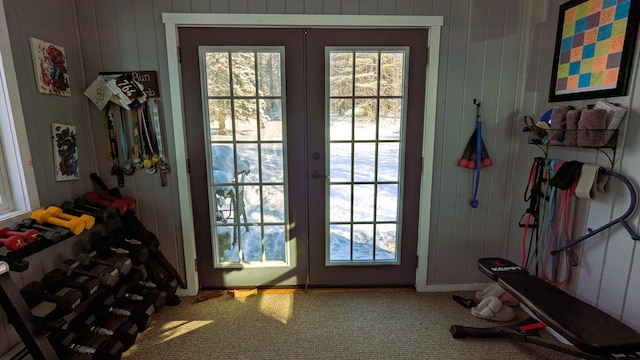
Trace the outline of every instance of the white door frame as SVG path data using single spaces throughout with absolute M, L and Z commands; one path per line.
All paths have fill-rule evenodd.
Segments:
M 422 149 L 423 164 L 419 215 L 422 220 L 419 225 L 418 254 L 419 258 L 415 286 L 418 291 L 426 291 L 427 267 L 430 220 L 434 143 L 435 139 L 436 99 L 440 36 L 443 20 L 443 16 L 396 16 L 332 15 L 297 15 L 245 14 L 163 13 L 162 18 L 165 25 L 169 77 L 171 113 L 173 125 L 176 162 L 175 167 L 178 183 L 187 289 L 179 291 L 178 295 L 195 296 L 200 288 L 195 264 L 196 252 L 189 175 L 187 171 L 187 152 L 185 127 L 182 104 L 182 94 L 178 48 L 178 28 L 193 26 L 228 27 L 282 27 L 371 28 L 428 28 L 428 44 L 424 44 L 429 48 L 427 70 L 424 121 L 424 135 Z

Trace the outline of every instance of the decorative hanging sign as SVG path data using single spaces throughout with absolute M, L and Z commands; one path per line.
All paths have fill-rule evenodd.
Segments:
M 142 85 L 143 90 L 145 94 L 148 98 L 159 98 L 160 96 L 157 75 L 157 71 L 121 71 L 119 72 L 103 72 L 99 73 L 106 78 L 110 78 L 114 76 L 124 75 L 128 76 L 133 80 Z

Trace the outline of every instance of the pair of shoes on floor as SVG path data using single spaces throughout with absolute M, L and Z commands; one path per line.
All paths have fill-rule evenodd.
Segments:
M 503 304 L 501 300 L 497 297 L 493 296 L 487 296 L 475 307 L 471 308 L 471 314 L 476 317 L 488 320 L 499 321 L 509 321 L 515 319 L 515 311 L 510 307 Z
M 475 293 L 476 300 L 482 300 L 489 296 L 493 296 L 499 298 L 502 303 L 508 306 L 517 306 L 519 303 L 517 299 L 512 295 L 505 291 L 501 286 L 495 283 L 482 290 Z

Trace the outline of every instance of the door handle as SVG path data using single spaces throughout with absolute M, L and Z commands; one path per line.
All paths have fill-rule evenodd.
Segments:
M 314 179 L 325 178 L 329 178 L 329 176 L 324 175 L 320 174 L 316 169 L 311 175 L 312 178 Z

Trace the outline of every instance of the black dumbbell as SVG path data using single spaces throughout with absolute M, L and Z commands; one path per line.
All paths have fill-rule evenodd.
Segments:
M 98 290 L 100 283 L 96 278 L 84 276 L 81 276 L 75 279 L 68 277 L 67 272 L 62 269 L 54 269 L 45 274 L 41 280 L 47 291 L 52 292 L 58 291 L 65 287 L 74 289 L 79 291 L 82 293 L 84 300 L 88 298 Z
M 30 228 L 38 230 L 45 239 L 55 243 L 65 239 L 73 235 L 70 229 L 53 225 L 48 225 L 38 224 L 37 221 L 31 218 L 26 218 L 21 220 L 19 224 L 25 228 Z M 60 234 L 56 235 L 55 233 Z
M 141 288 L 150 289 L 157 289 L 157 284 L 147 279 L 148 275 L 146 269 L 142 264 L 137 266 L 133 266 L 131 270 L 125 278 L 121 278 L 124 283 L 128 283 Z
M 21 223 L 14 222 L 9 225 L 9 228 L 17 231 L 31 229 L 38 231 L 39 236 L 44 239 L 53 243 L 56 243 L 62 240 L 63 238 L 62 234 L 54 230 L 44 230 L 40 229 L 32 228 L 25 226 Z
M 68 322 L 67 329 L 77 332 L 81 334 L 92 333 L 103 336 L 110 336 L 115 339 L 120 341 L 123 345 L 125 349 L 129 349 L 136 341 L 138 333 L 138 328 L 136 324 L 126 321 L 121 323 L 117 328 L 113 330 L 98 326 L 97 325 L 97 317 L 93 314 L 89 312 L 81 312 Z
M 91 359 L 115 360 L 120 359 L 125 349 L 123 344 L 119 341 L 113 338 L 104 340 L 97 348 L 93 348 L 80 343 L 82 338 L 78 333 L 70 330 L 65 330 L 59 332 L 51 337 L 50 341 L 56 352 L 61 358 L 69 358 L 73 353 L 93 355 Z
M 143 246 L 147 248 L 150 253 L 156 253 L 159 249 L 159 243 L 158 239 L 154 236 L 148 238 L 143 241 L 137 239 L 129 234 L 126 230 L 122 229 L 114 229 L 107 235 L 113 242 L 116 246 L 120 246 L 126 249 L 128 249 L 133 246 Z
M 139 265 L 145 263 L 149 256 L 149 252 L 147 248 L 143 246 L 136 246 L 128 248 L 117 247 L 110 238 L 101 235 L 97 233 L 91 235 L 89 242 L 90 242 L 91 249 L 96 251 L 99 257 L 105 258 L 115 254 L 123 255 L 129 257 L 134 265 Z
M 105 267 L 104 270 L 95 272 L 81 269 L 80 266 L 81 265 L 77 260 L 73 259 L 67 259 L 59 266 L 62 270 L 66 271 L 67 275 L 70 276 L 75 274 L 82 275 L 95 278 L 99 280 L 101 284 L 111 287 L 118 283 L 119 279 L 119 271 L 115 268 L 111 268 Z
M 68 289 L 61 295 L 46 292 L 44 283 L 34 281 L 24 286 L 20 291 L 28 306 L 32 308 L 43 302 L 48 302 L 56 304 L 54 312 L 58 315 L 64 316 L 74 311 L 81 302 L 82 300 L 82 293 L 73 289 Z
M 109 206 L 103 206 L 98 204 L 90 203 L 86 202 L 82 197 L 78 197 L 74 199 L 73 204 L 74 207 L 82 209 L 85 209 L 89 211 L 95 211 L 97 212 L 102 211 L 106 212 L 109 219 L 113 218 L 119 215 L 119 212 L 117 208 Z
M 61 207 L 64 211 L 64 212 L 78 217 L 84 214 L 93 216 L 98 222 L 104 223 L 113 217 L 113 213 L 108 212 L 104 209 L 92 209 L 85 207 L 77 206 L 70 202 L 64 202 Z
M 134 285 L 125 283 L 120 283 L 113 289 L 113 293 L 116 299 L 122 299 L 137 302 L 142 302 L 154 305 L 155 312 L 159 312 L 164 306 L 166 302 L 166 293 L 163 291 L 142 289 L 139 293 Z
M 104 290 L 99 290 L 92 300 L 88 303 L 87 310 L 96 315 L 98 321 L 103 321 L 107 319 L 110 314 L 126 317 L 128 321 L 137 325 L 139 331 L 144 331 L 149 327 L 151 316 L 155 311 L 153 304 L 141 303 L 133 307 L 126 306 L 122 307 L 116 304 L 116 299 L 112 294 Z M 125 307 L 130 309 L 123 308 Z
M 116 257 L 112 257 L 106 260 L 98 259 L 96 251 L 92 251 L 88 253 L 81 253 L 78 258 L 78 262 L 82 265 L 89 266 L 87 265 L 95 264 L 104 265 L 118 269 L 119 273 L 121 277 L 127 275 L 131 269 L 132 265 L 131 259 L 124 257 L 120 256 Z

